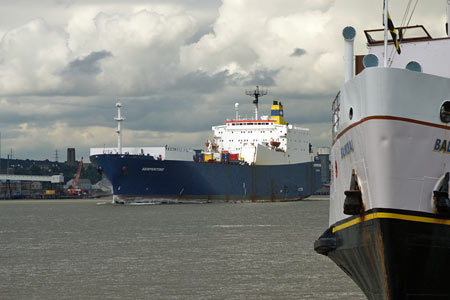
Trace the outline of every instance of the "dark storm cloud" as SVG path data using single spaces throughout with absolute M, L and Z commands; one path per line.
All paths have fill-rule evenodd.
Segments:
M 220 72 L 210 75 L 204 72 L 200 71 L 192 72 L 185 75 L 179 78 L 173 88 L 198 92 L 208 93 L 212 92 L 216 92 L 224 87 L 229 73 L 226 69 L 225 71 Z
M 295 48 L 293 52 L 290 56 L 294 57 L 298 57 L 306 54 L 306 50 L 305 50 L 301 48 Z
M 192 36 L 186 40 L 186 44 L 193 44 L 199 42 L 202 37 L 208 34 L 214 33 L 214 31 L 212 25 L 207 26 L 209 27 L 202 28 L 199 30 Z
M 99 64 L 100 60 L 112 56 L 111 52 L 105 50 L 101 50 L 103 51 L 92 52 L 84 58 L 78 58 L 70 62 L 66 70 L 66 72 L 70 73 L 75 72 L 79 73 L 83 73 L 91 75 L 95 75 L 101 72 Z
M 276 84 L 274 78 L 280 70 L 269 70 L 265 69 L 263 70 L 257 70 L 253 72 L 251 72 L 247 80 L 243 82 L 246 85 L 252 85 L 271 86 L 275 86 Z
M 285 111 L 285 117 L 288 122 L 296 124 L 310 124 L 325 123 L 329 123 L 331 118 L 328 107 L 322 103 L 317 103 L 319 104 L 313 105 L 306 101 L 302 103 L 304 105 L 286 105 L 290 102 L 283 102 L 284 107 Z M 301 111 L 297 110 L 300 106 L 305 107 L 309 104 L 308 109 Z M 287 111 L 286 107 L 292 107 L 293 109 Z
M 85 96 L 98 94 L 99 90 L 99 86 L 96 82 L 96 75 L 102 72 L 100 62 L 103 60 L 113 56 L 111 52 L 104 50 L 100 51 L 93 51 L 87 56 L 78 58 L 69 62 L 65 69 L 61 72 L 61 76 L 65 79 L 65 86 L 60 89 L 59 92 L 53 92 L 56 94 L 78 96 Z
M 219 114 L 218 112 L 217 105 L 208 105 L 201 94 L 184 93 L 180 91 L 179 95 L 169 94 L 153 96 L 137 99 L 129 99 L 122 101 L 123 107 L 123 112 L 127 120 L 132 120 L 132 122 L 125 122 L 124 127 L 136 130 L 141 130 L 164 131 L 170 132 L 174 131 L 185 132 L 192 132 L 205 130 L 209 130 L 211 119 L 216 119 Z M 108 121 L 112 124 L 114 122 Z
M 112 116 L 107 113 L 114 104 L 114 100 L 96 96 L 95 98 L 85 97 L 60 97 L 38 96 L 16 96 L 12 97 L 6 97 L 8 110 L 0 110 L 0 128 L 15 128 L 24 123 L 31 124 L 29 125 L 44 128 L 60 121 L 65 122 L 74 128 L 79 127 L 80 123 L 84 126 L 106 126 L 115 124 L 111 122 Z M 46 103 L 40 107 L 39 103 Z M 111 105 L 107 102 L 111 102 Z

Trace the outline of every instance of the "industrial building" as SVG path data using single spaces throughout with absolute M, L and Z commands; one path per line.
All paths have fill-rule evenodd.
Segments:
M 58 175 L 46 176 L 22 175 L 18 175 L 0 174 L 0 199 L 29 198 L 52 198 L 58 196 L 62 190 L 64 182 L 64 177 L 62 174 Z
M 75 148 L 67 148 L 67 159 L 66 163 L 70 165 L 75 165 L 77 164 L 76 159 L 75 152 Z

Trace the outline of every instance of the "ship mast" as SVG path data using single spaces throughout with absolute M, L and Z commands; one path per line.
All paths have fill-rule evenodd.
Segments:
M 450 0 L 447 0 L 447 22 L 446 26 L 447 32 L 447 36 L 450 37 Z
M 118 125 L 116 132 L 118 135 L 118 154 L 122 154 L 122 135 L 121 126 L 121 122 L 125 120 L 125 118 L 121 116 L 121 107 L 122 105 L 119 101 L 117 104 L 116 102 L 117 112 L 117 117 L 113 118 L 117 121 Z
M 258 120 L 258 105 L 259 97 L 261 97 L 265 95 L 267 95 L 267 90 L 260 90 L 258 85 L 257 87 L 256 85 L 256 89 L 252 91 L 250 90 L 245 91 L 246 95 L 253 96 L 254 98 L 253 103 L 255 106 L 255 120 Z
M 388 0 L 384 0 L 384 12 L 383 16 L 384 32 L 384 67 L 387 67 L 387 60 L 388 42 Z

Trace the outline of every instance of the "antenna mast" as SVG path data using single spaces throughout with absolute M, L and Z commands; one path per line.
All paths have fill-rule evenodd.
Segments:
M 114 118 L 117 121 L 118 125 L 116 132 L 118 135 L 118 154 L 122 154 L 122 137 L 121 126 L 121 122 L 125 120 L 125 118 L 121 116 L 121 108 L 122 104 L 120 102 L 116 103 L 116 104 L 118 116 Z
M 384 32 L 384 66 L 386 69 L 387 65 L 387 60 L 388 42 L 388 0 L 384 0 L 384 12 L 383 16 Z
M 447 28 L 446 26 L 447 32 L 447 36 L 450 37 L 450 0 L 447 0 Z
M 257 87 L 256 85 L 256 89 L 252 91 L 250 90 L 246 90 L 246 95 L 253 96 L 254 98 L 253 103 L 255 106 L 255 120 L 258 120 L 258 105 L 259 97 L 261 97 L 265 95 L 267 95 L 267 90 L 260 90 L 258 85 Z

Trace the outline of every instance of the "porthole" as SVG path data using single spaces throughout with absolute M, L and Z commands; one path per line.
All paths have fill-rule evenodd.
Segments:
M 422 67 L 419 63 L 415 61 L 412 61 L 408 63 L 405 68 L 408 70 L 418 72 L 422 72 Z
M 441 122 L 448 124 L 450 121 L 450 101 L 448 100 L 441 105 L 440 112 L 440 118 Z
M 349 113 L 349 119 L 352 120 L 353 116 L 353 108 L 350 108 Z

